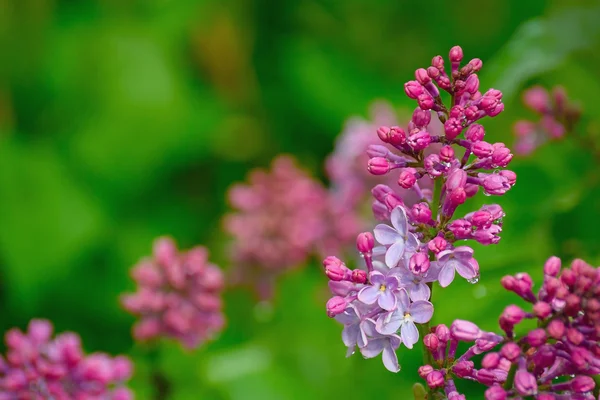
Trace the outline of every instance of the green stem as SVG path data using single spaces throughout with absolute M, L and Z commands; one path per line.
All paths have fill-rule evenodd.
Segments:
M 160 351 L 158 343 L 154 343 L 148 351 L 148 357 L 150 369 L 150 380 L 154 390 L 154 400 L 165 400 L 169 398 L 172 390 L 171 383 L 163 371 L 160 365 Z
M 435 179 L 434 182 L 434 188 L 432 196 L 432 210 L 431 210 L 433 215 L 434 221 L 437 221 L 438 213 L 439 215 L 440 201 L 442 185 L 443 185 L 442 179 Z
M 600 396 L 600 375 L 596 375 L 592 376 L 593 379 L 596 384 L 594 390 L 593 389 L 594 398 L 596 398 Z
M 515 376 L 517 369 L 518 368 L 516 364 L 513 364 L 510 369 L 506 380 L 503 386 L 505 390 L 509 390 L 512 388 L 514 381 Z

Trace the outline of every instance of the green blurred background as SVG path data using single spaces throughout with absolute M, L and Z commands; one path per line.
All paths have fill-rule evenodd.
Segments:
M 137 367 L 132 384 L 139 399 L 152 399 L 147 355 L 129 337 L 133 318 L 118 308 L 118 294 L 134 289 L 127 270 L 141 257 L 150 253 L 152 240 L 158 235 L 171 234 L 184 248 L 200 243 L 210 247 L 213 260 L 227 269 L 226 238 L 220 228 L 220 216 L 228 209 L 223 194 L 232 182 L 243 180 L 249 168 L 267 165 L 272 157 L 282 152 L 292 153 L 318 177 L 323 178 L 322 163 L 347 117 L 364 114 L 373 99 L 387 99 L 406 116 L 416 106 L 403 95 L 403 83 L 436 54 L 446 55 L 452 45 L 461 44 L 467 58 L 482 58 L 481 87 L 504 90 L 506 111 L 487 124 L 490 141 L 512 142 L 511 125 L 517 118 L 531 116 L 520 104 L 519 91 L 535 83 L 564 85 L 572 98 L 580 100 L 586 124 L 598 133 L 600 10 L 598 1 L 486 0 L 429 1 L 171 0 L 0 0 L 0 295 L 2 332 L 13 326 L 24 327 L 33 316 L 51 319 L 59 330 L 79 331 L 87 350 L 131 354 Z M 159 362 L 172 384 L 171 399 L 245 399 L 408 398 L 421 356 L 420 349 L 398 351 L 404 370 L 395 375 L 385 371 L 380 359 L 364 360 L 358 355 L 346 360 L 340 326 L 325 316 L 326 282 L 317 261 L 281 279 L 274 302 L 257 306 L 251 294 L 241 289 L 226 293 L 227 328 L 218 340 L 190 353 L 172 343 L 162 344 Z M 454 318 L 473 319 L 492 330 L 504 305 L 515 298 L 499 289 L 501 275 L 526 270 L 539 279 L 542 262 L 550 255 L 600 262 L 598 218 L 600 210 L 597 163 L 570 140 L 545 146 L 531 157 L 512 161 L 519 180 L 514 189 L 501 199 L 477 198 L 476 203 L 497 200 L 506 210 L 503 239 L 498 246 L 475 247 L 483 278 L 476 286 L 459 279 L 451 288 L 436 291 L 434 323 L 451 322 Z M 470 399 L 483 398 L 477 386 L 462 386 Z

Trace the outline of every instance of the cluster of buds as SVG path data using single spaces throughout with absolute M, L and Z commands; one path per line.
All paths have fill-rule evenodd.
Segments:
M 539 120 L 535 122 L 526 120 L 520 120 L 515 123 L 514 128 L 514 132 L 517 139 L 515 145 L 515 151 L 519 154 L 528 155 L 538 147 L 549 140 L 556 140 L 562 138 L 567 132 L 571 132 L 579 120 L 580 116 L 580 109 L 569 101 L 564 88 L 558 86 L 553 88 L 551 92 L 540 86 L 536 86 L 526 90 L 523 94 L 523 101 L 525 105 L 539 116 Z
M 8 331 L 5 336 L 7 351 L 5 358 L 0 356 L 0 399 L 5 400 L 23 399 L 32 400 L 54 399 L 59 400 L 82 399 L 99 399 L 128 400 L 133 399 L 133 394 L 125 385 L 132 375 L 132 365 L 129 359 L 123 356 L 112 357 L 104 353 L 84 354 L 79 336 L 75 333 L 65 332 L 52 339 L 53 327 L 48 320 L 31 320 L 26 333 L 15 328 Z
M 188 348 L 195 348 L 222 330 L 225 322 L 222 310 L 221 293 L 224 285 L 223 274 L 217 266 L 209 262 L 207 250 L 199 246 L 180 253 L 172 239 L 162 237 L 156 240 L 153 249 L 153 258 L 143 259 L 132 269 L 132 276 L 138 285 L 137 292 L 123 296 L 122 305 L 128 311 L 140 317 L 133 328 L 133 335 L 137 340 L 146 341 L 163 337 L 175 338 Z
M 419 331 L 416 324 L 428 324 L 434 308 L 429 301 L 433 282 L 438 281 L 441 287 L 449 286 L 457 273 L 473 284 L 479 280 L 479 266 L 470 247 L 453 245 L 457 240 L 472 239 L 484 244 L 498 243 L 503 214 L 499 205 L 487 206 L 460 219 L 452 220 L 458 206 L 477 193 L 480 186 L 488 195 L 502 195 L 514 185 L 516 178 L 514 172 L 502 169 L 511 161 L 512 155 L 503 143 L 492 144 L 484 141 L 484 127 L 475 122 L 486 116 L 495 116 L 503 110 L 502 94 L 493 88 L 482 94 L 479 90 L 479 81 L 476 73 L 481 67 L 481 61 L 476 58 L 460 69 L 462 49 L 455 47 L 450 50 L 451 75 L 445 74 L 442 56 L 434 57 L 430 68 L 416 70 L 416 80 L 405 84 L 405 94 L 418 101 L 419 106 L 414 112 L 407 131 L 397 126 L 379 128 L 376 133 L 385 145 L 371 145 L 368 149 L 368 171 L 375 175 L 383 175 L 395 171 L 396 182 L 402 189 L 412 189 L 420 200 L 409 207 L 399 192 L 384 184 L 373 187 L 373 211 L 377 219 L 392 223 L 377 225 L 372 233 L 359 234 L 357 244 L 367 269 L 350 271 L 338 258 L 327 258 L 324 263 L 333 297 L 327 304 L 327 314 L 344 324 L 343 339 L 351 354 L 357 345 L 364 357 L 372 357 L 382 352 L 385 366 L 393 372 L 399 369 L 395 352 L 401 343 L 410 349 L 418 341 Z M 434 135 L 429 130 L 433 110 L 444 125 L 444 134 Z M 435 181 L 435 188 L 431 196 L 423 191 L 419 181 L 426 176 Z M 452 106 L 448 109 L 442 102 L 439 89 L 450 93 Z M 425 153 L 434 144 L 440 146 L 436 152 Z M 381 246 L 375 247 L 375 238 Z
M 579 259 L 574 260 L 569 268 L 561 269 L 561 261 L 553 256 L 544 265 L 544 283 L 536 294 L 532 290 L 533 282 L 529 275 L 523 273 L 504 277 L 501 282 L 504 288 L 515 293 L 532 305 L 529 312 L 515 305 L 507 306 L 498 320 L 503 335 L 482 331 L 473 322 L 456 320 L 449 329 L 441 324 L 424 337 L 424 344 L 432 356 L 432 363 L 419 368 L 419 372 L 432 391 L 441 391 L 443 387 L 450 400 L 449 390 L 456 391 L 454 380 L 459 379 L 475 380 L 489 387 L 485 393 L 486 400 L 518 399 L 533 395 L 537 400 L 564 399 L 596 399 L 592 392 L 596 386 L 593 376 L 600 374 L 600 270 Z M 536 327 L 520 334 L 515 333 L 515 327 L 525 320 L 537 321 Z M 456 349 L 459 341 L 475 343 L 463 354 L 456 358 Z M 478 370 L 471 358 L 482 353 L 481 366 Z

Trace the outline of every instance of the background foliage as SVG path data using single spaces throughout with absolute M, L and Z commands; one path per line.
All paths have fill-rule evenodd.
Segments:
M 290 152 L 322 179 L 322 163 L 348 115 L 364 114 L 374 98 L 388 99 L 406 116 L 414 106 L 403 94 L 402 85 L 419 68 L 457 43 L 464 47 L 466 57 L 483 59 L 482 86 L 504 90 L 506 111 L 487 125 L 491 141 L 512 142 L 510 127 L 517 118 L 529 115 L 520 104 L 519 91 L 532 84 L 564 84 L 572 98 L 580 100 L 586 121 L 598 133 L 599 54 L 600 34 L 600 6 L 597 1 L 487 0 L 428 1 L 106 0 L 0 0 L 0 302 L 3 306 L 0 330 L 24 326 L 31 317 L 51 318 L 58 330 L 80 331 L 87 349 L 131 354 L 137 364 L 133 385 L 140 399 L 151 398 L 148 357 L 130 338 L 131 317 L 119 308 L 117 295 L 134 287 L 127 270 L 142 256 L 149 253 L 154 236 L 172 234 L 184 248 L 201 242 L 212 250 L 212 259 L 227 269 L 226 239 L 220 231 L 220 215 L 228 209 L 223 196 L 230 183 L 242 180 L 250 167 L 265 166 L 277 153 Z M 226 293 L 227 329 L 218 340 L 190 354 L 173 344 L 165 343 L 158 361 L 173 382 L 171 399 L 242 399 L 371 398 L 407 398 L 421 355 L 419 350 L 398 352 L 404 369 L 397 376 L 387 372 L 378 359 L 345 358 L 338 324 L 325 317 L 326 282 L 317 261 L 283 278 L 273 303 L 256 305 L 250 293 L 240 289 Z M 503 274 L 524 270 L 539 278 L 542 262 L 550 255 L 600 262 L 598 218 L 600 213 L 597 161 L 569 140 L 540 148 L 532 157 L 512 161 L 519 180 L 513 191 L 499 200 L 507 214 L 500 245 L 475 248 L 482 271 L 481 283 L 473 286 L 462 280 L 434 293 L 435 323 L 471 318 L 492 330 L 503 305 L 515 298 L 501 291 L 498 281 Z

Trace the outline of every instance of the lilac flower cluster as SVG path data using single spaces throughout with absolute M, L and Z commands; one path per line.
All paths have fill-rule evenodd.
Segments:
M 574 260 L 569 268 L 561 269 L 561 260 L 552 256 L 544 265 L 544 283 L 536 293 L 532 292 L 533 282 L 529 275 L 524 273 L 504 277 L 501 282 L 504 288 L 515 293 L 531 305 L 531 311 L 526 311 L 516 305 L 507 306 L 498 320 L 504 335 L 482 331 L 473 322 L 457 320 L 448 328 L 440 324 L 424 337 L 424 344 L 431 354 L 432 364 L 420 367 L 419 372 L 433 392 L 443 392 L 448 399 L 464 399 L 463 395 L 457 393 L 454 379 L 474 380 L 489 387 L 485 393 L 486 400 L 520 399 L 532 395 L 538 400 L 596 399 L 592 392 L 596 385 L 593 376 L 600 374 L 600 270 L 579 259 Z M 536 321 L 536 326 L 517 335 L 514 328 L 526 320 Z M 474 343 L 463 354 L 457 357 L 457 346 L 460 341 Z M 480 369 L 476 369 L 472 357 L 483 353 Z
M 153 258 L 142 259 L 132 270 L 132 276 L 138 286 L 138 292 L 123 296 L 122 303 L 125 309 L 141 318 L 133 327 L 133 335 L 138 340 L 145 341 L 165 336 L 175 338 L 188 348 L 195 348 L 222 330 L 225 322 L 222 310 L 221 293 L 224 284 L 222 271 L 216 266 L 208 262 L 208 253 L 204 247 L 198 246 L 184 252 L 178 251 L 176 245 L 171 239 L 163 237 L 154 241 Z
M 428 324 L 433 312 L 433 305 L 429 302 L 433 282 L 438 281 L 442 287 L 449 286 L 457 273 L 473 284 L 479 279 L 479 266 L 473 255 L 473 249 L 467 246 L 455 246 L 456 240 L 473 239 L 485 245 L 498 243 L 504 214 L 499 205 L 485 206 L 460 218 L 452 220 L 457 207 L 476 194 L 480 186 L 488 195 L 502 195 L 514 185 L 516 178 L 514 172 L 504 169 L 512 159 L 511 151 L 502 143 L 489 143 L 483 140 L 485 133 L 483 126 L 475 122 L 486 116 L 497 116 L 503 109 L 501 92 L 491 89 L 482 94 L 479 90 L 479 80 L 475 73 L 481 69 L 482 62 L 476 58 L 461 68 L 462 49 L 457 46 L 450 50 L 451 73 L 447 76 L 442 56 L 435 56 L 429 68 L 416 70 L 416 79 L 405 84 L 405 94 L 419 102 L 406 131 L 396 126 L 379 128 L 376 133 L 384 145 L 371 145 L 368 149 L 368 170 L 374 175 L 383 175 L 394 171 L 396 182 L 402 189 L 412 189 L 420 201 L 409 207 L 400 194 L 390 186 L 379 184 L 372 189 L 374 214 L 377 219 L 392 223 L 376 225 L 372 236 L 369 232 L 358 235 L 357 245 L 366 265 L 366 271 L 359 269 L 351 270 L 340 260 L 334 257 L 325 258 L 324 264 L 333 296 L 327 303 L 327 314 L 344 324 L 343 339 L 351 355 L 357 345 L 364 357 L 371 358 L 381 353 L 387 370 L 397 372 L 399 368 L 395 351 L 401 343 L 410 349 L 419 339 L 417 324 Z M 444 134 L 436 135 L 430 132 L 432 110 L 444 126 Z M 435 182 L 434 192 L 430 195 L 423 191 L 420 182 L 427 176 Z M 439 89 L 449 92 L 452 106 L 445 107 Z M 427 155 L 426 151 L 435 144 L 441 147 Z M 375 238 L 381 246 L 375 247 Z
M 551 92 L 540 86 L 535 86 L 523 92 L 523 103 L 540 117 L 538 121 L 518 120 L 514 126 L 514 132 L 517 139 L 515 145 L 515 149 L 517 153 L 526 155 L 531 153 L 538 147 L 547 141 L 560 139 L 564 136 L 566 132 L 571 132 L 581 116 L 579 108 L 568 100 L 565 90 L 559 86 L 553 88 Z
M 52 339 L 53 327 L 48 320 L 31 320 L 26 333 L 15 328 L 8 331 L 5 336 L 7 351 L 5 358 L 0 356 L 0 400 L 33 400 L 54 399 L 58 400 L 91 399 L 132 400 L 134 395 L 125 385 L 132 375 L 132 365 L 129 359 L 123 356 L 111 357 L 104 353 L 84 354 L 79 336 L 75 333 L 65 332 Z

